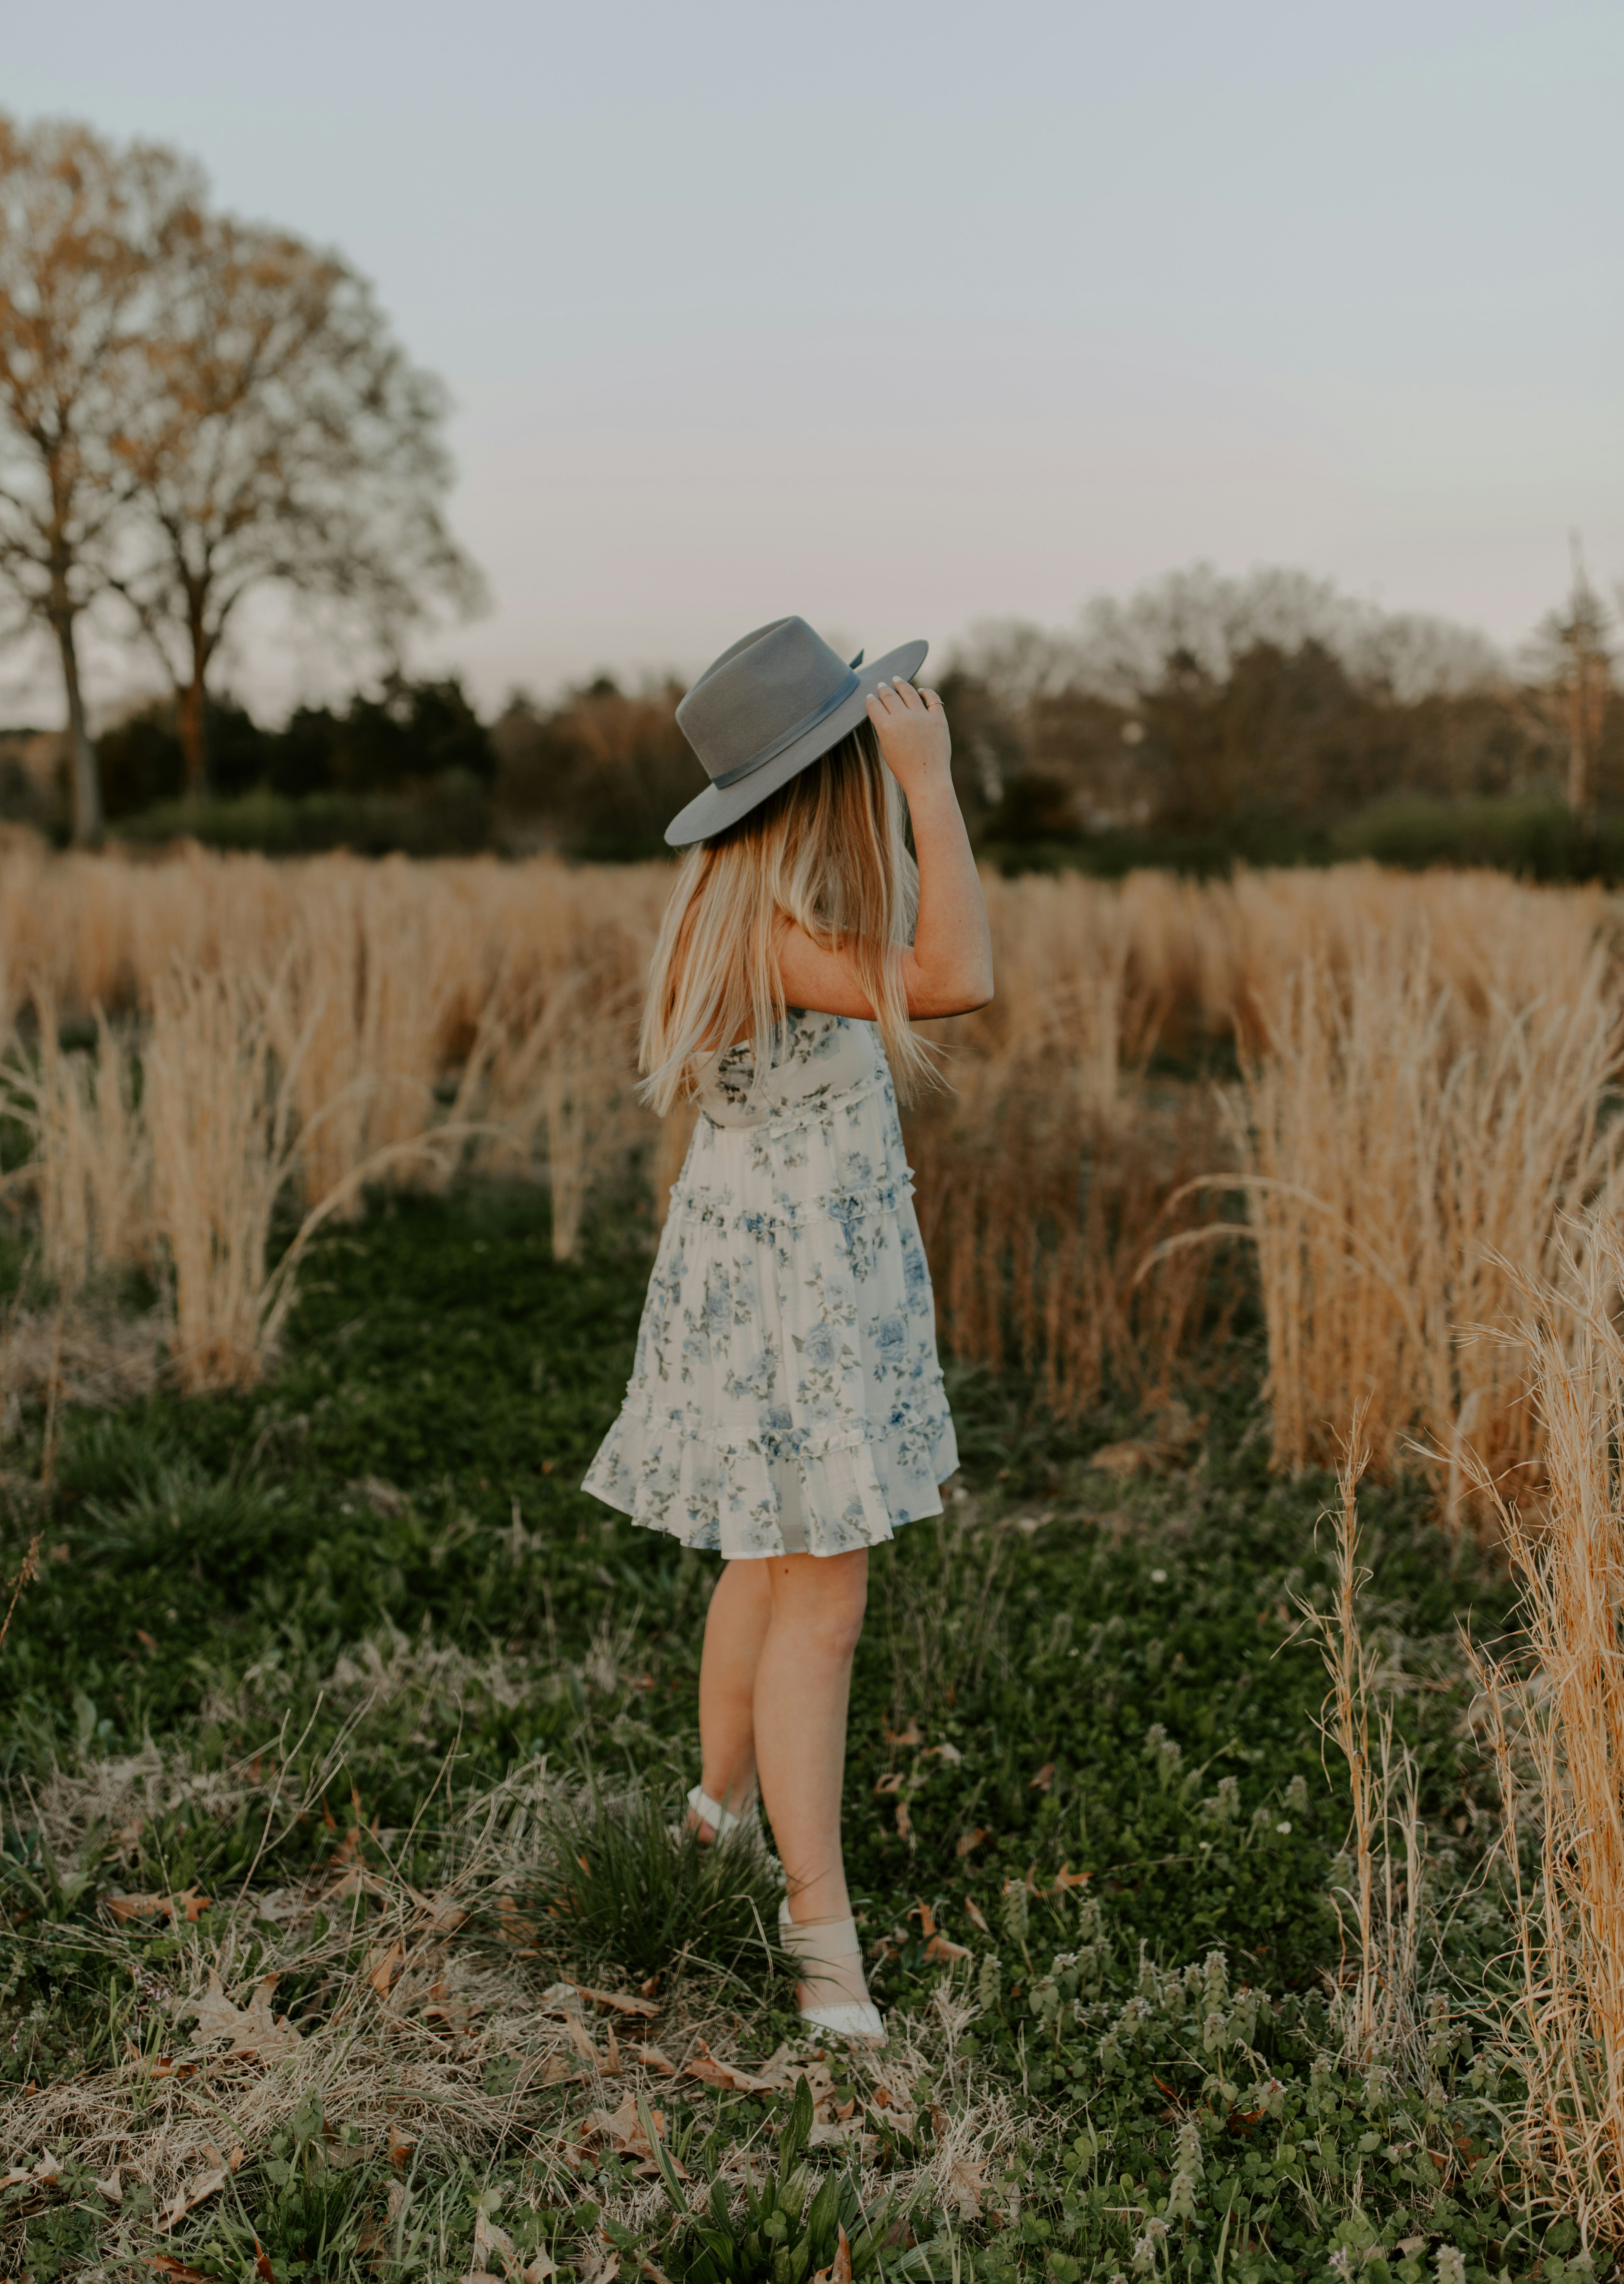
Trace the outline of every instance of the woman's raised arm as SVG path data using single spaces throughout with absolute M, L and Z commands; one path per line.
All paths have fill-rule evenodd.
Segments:
M 938 694 L 899 681 L 869 699 L 867 710 L 884 760 L 907 799 L 919 872 L 919 907 L 914 944 L 902 956 L 902 976 L 909 1015 L 922 1018 L 961 1013 L 987 1004 L 993 993 L 991 938 L 984 896 L 951 775 L 951 740 L 945 710 Z M 797 925 L 789 926 L 781 939 L 778 959 L 787 1005 L 868 1019 L 875 1013 L 842 953 L 820 947 Z

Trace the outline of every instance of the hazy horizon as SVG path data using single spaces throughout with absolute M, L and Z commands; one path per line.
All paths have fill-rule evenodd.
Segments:
M 1569 531 L 1581 530 L 1599 584 L 1624 573 L 1624 466 L 1618 449 L 1620 186 L 1608 154 L 1624 57 L 1624 20 L 1604 5 L 1372 7 L 1356 20 L 1278 4 L 1134 12 L 1060 5 L 761 12 L 737 5 L 527 10 L 490 0 L 458 11 L 289 2 L 272 24 L 165 0 L 135 16 L 86 0 L 69 44 L 44 15 L 10 24 L 4 106 L 169 141 L 202 160 L 222 204 L 335 245 L 372 278 L 406 348 L 452 389 L 456 529 L 491 583 L 491 614 L 420 647 L 417 664 L 460 668 L 486 708 L 518 683 L 542 695 L 594 671 L 691 673 L 744 628 L 788 609 L 870 649 L 922 632 L 938 658 L 977 621 L 1015 616 L 1065 626 L 1086 598 L 1204 559 L 1228 572 L 1293 564 L 1391 609 L 1439 614 L 1515 645 L 1565 588 Z M 263 708 L 346 677 L 267 624 L 227 677 Z M 22 688 L 12 659 L 0 663 L 0 705 L 14 716 Z

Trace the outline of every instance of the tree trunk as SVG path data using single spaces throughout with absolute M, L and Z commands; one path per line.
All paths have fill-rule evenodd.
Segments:
M 178 692 L 178 726 L 185 770 L 187 798 L 200 802 L 208 794 L 208 747 L 204 682 L 200 672 L 195 672 L 191 684 Z
M 51 614 L 62 668 L 67 708 L 72 802 L 72 832 L 75 846 L 93 848 L 100 845 L 106 834 L 97 755 L 88 734 L 77 663 L 74 614 L 65 606 Z

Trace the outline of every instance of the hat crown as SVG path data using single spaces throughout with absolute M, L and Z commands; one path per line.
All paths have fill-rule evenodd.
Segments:
M 855 673 L 802 617 L 791 616 L 770 622 L 741 638 L 710 665 L 678 705 L 676 719 L 713 782 L 750 769 L 788 743 L 802 728 L 829 711 L 858 686 Z

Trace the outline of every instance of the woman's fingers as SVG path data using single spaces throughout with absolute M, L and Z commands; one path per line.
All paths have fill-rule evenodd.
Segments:
M 898 703 L 907 710 L 918 712 L 922 709 L 919 694 L 911 684 L 899 677 L 893 677 L 893 684 Z
M 933 689 L 925 688 L 920 691 L 918 694 L 927 712 L 933 710 L 939 711 L 944 710 L 943 702 L 938 693 Z

